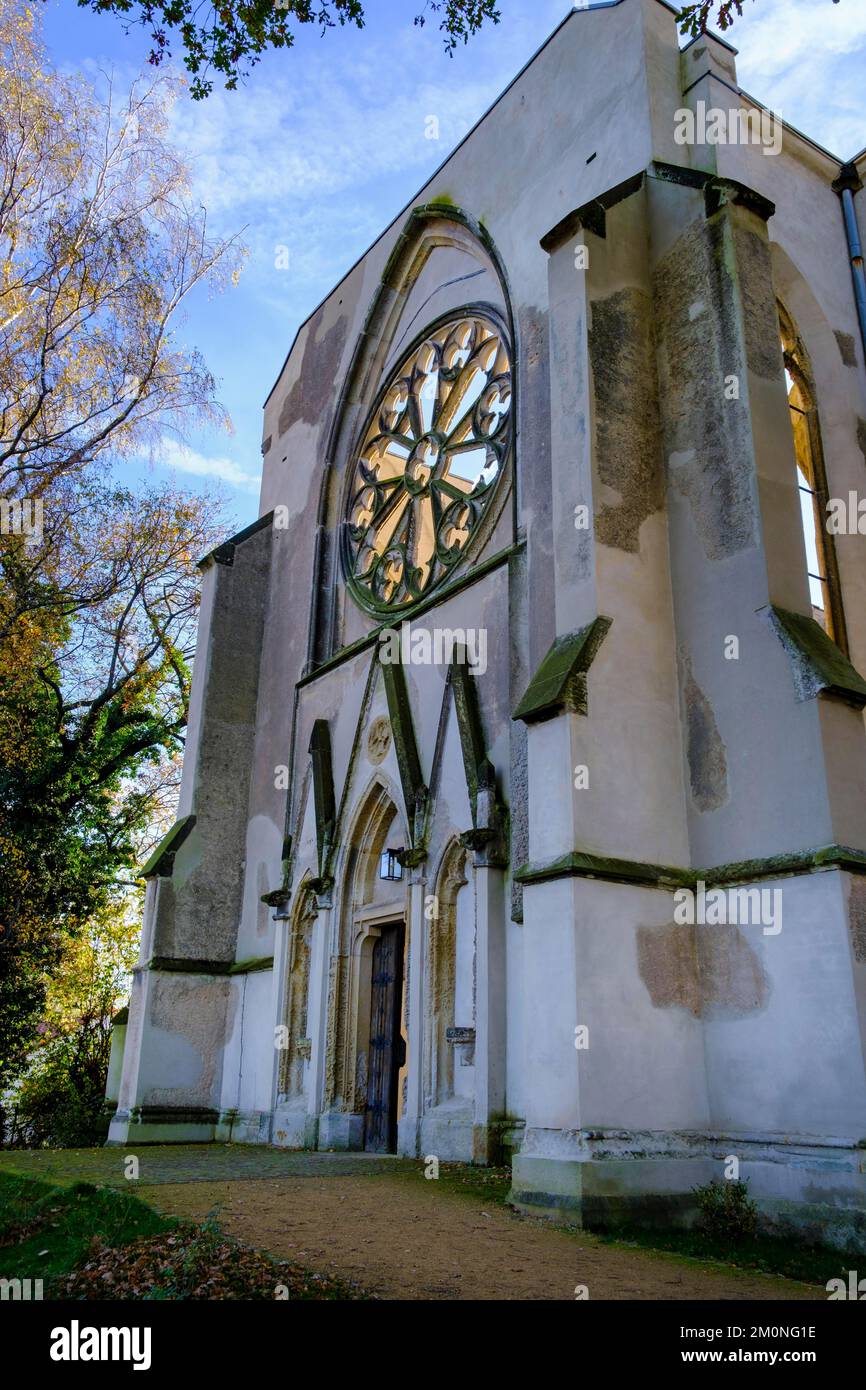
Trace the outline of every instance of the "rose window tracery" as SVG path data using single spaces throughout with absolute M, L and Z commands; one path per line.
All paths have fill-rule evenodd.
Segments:
M 504 328 L 486 313 L 466 312 L 434 328 L 398 365 L 372 413 L 353 464 L 344 534 L 344 559 L 351 588 L 362 605 L 378 610 L 408 607 L 447 577 L 474 537 L 502 471 L 511 439 L 512 393 L 511 356 Z

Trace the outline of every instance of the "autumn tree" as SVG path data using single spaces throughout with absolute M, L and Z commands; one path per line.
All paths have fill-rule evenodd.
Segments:
M 87 930 L 95 914 L 121 909 L 123 884 L 133 881 L 139 844 L 182 749 L 198 603 L 197 560 L 225 530 L 213 497 L 190 496 L 164 484 L 134 491 L 118 482 L 124 462 L 192 418 L 222 419 L 211 377 L 199 355 L 185 351 L 175 338 L 178 312 L 191 289 L 203 282 L 219 287 L 238 269 L 237 246 L 208 237 L 205 213 L 190 199 L 188 174 L 165 136 L 172 86 L 164 81 L 135 86 L 122 104 L 50 69 L 31 12 L 11 0 L 0 0 L 0 242 L 0 863 L 0 1093 L 28 1058 L 46 991 L 73 937 Z M 30 525 L 20 525 L 25 504 Z
M 14 0 L 0 0 L 0 59 L 5 77 L 0 89 L 0 494 L 38 496 L 58 478 L 84 469 L 106 456 L 127 455 L 152 439 L 168 420 L 187 420 L 191 413 L 218 416 L 213 381 L 198 353 L 184 353 L 172 334 L 180 305 L 199 282 L 219 283 L 238 269 L 234 246 L 208 237 L 206 213 L 189 198 L 189 173 L 166 138 L 167 114 L 177 88 L 166 79 L 135 85 L 117 109 L 110 86 L 103 100 L 85 84 L 48 69 L 31 13 Z
M 132 895 L 124 905 L 112 902 L 92 912 L 80 932 L 63 938 L 58 966 L 49 980 L 35 1037 L 31 1039 L 27 1071 L 7 1098 L 4 1141 L 9 1147 L 67 1147 L 104 1142 L 109 1118 L 104 1107 L 105 1080 L 111 1052 L 112 1023 L 128 987 L 129 972 L 137 956 L 141 895 Z
M 160 803 L 163 785 L 183 746 L 198 603 L 197 559 L 221 533 L 211 500 L 157 489 L 140 492 L 91 485 L 74 489 L 78 509 L 68 511 L 63 539 L 48 568 L 34 570 L 23 545 L 3 546 L 0 611 L 7 634 L 0 658 L 0 851 L 4 867 L 0 882 L 0 1068 L 23 1062 L 45 982 L 59 962 L 65 937 L 82 929 L 92 912 L 122 899 L 121 888 L 134 879 L 140 839 Z M 86 584 L 80 573 L 86 558 Z

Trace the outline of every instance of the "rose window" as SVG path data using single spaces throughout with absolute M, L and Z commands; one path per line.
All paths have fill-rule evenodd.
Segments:
M 486 510 L 503 467 L 511 437 L 512 386 L 510 353 L 504 329 L 483 313 L 466 313 L 435 328 L 401 361 L 374 410 L 353 463 L 344 535 L 346 572 L 353 592 L 363 605 L 375 609 L 406 607 L 418 600 L 448 575 L 469 545 Z

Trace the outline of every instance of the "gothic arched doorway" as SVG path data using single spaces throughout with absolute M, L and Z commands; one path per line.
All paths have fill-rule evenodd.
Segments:
M 399 1087 L 400 1073 L 406 1061 L 406 1044 L 402 1033 L 405 931 L 403 922 L 393 922 L 381 927 L 372 948 L 368 1066 L 364 1134 L 364 1149 L 376 1151 L 395 1152 L 397 1145 L 397 1127 L 400 1104 Z
M 397 1128 L 403 1108 L 408 1067 L 406 990 L 408 933 L 405 912 L 406 874 L 392 854 L 406 843 L 396 805 L 383 781 L 376 780 L 364 799 L 350 836 L 341 876 L 343 886 L 339 907 L 338 951 L 332 963 L 326 1068 L 327 1146 L 393 1151 L 397 1148 Z

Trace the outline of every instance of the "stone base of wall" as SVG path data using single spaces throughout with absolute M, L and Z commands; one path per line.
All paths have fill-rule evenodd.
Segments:
M 444 1162 L 467 1162 L 473 1159 L 473 1121 L 471 1103 L 446 1102 L 426 1112 L 420 1123 L 420 1153 L 422 1157 L 432 1155 Z
M 201 1108 L 170 1109 L 161 1107 L 139 1107 L 131 1111 L 117 1110 L 110 1124 L 107 1144 L 133 1147 L 144 1144 L 185 1143 L 212 1142 L 215 1138 L 219 1115 L 217 1111 Z
M 774 1136 L 663 1135 L 579 1135 L 530 1130 L 522 1151 L 514 1157 L 511 1200 L 517 1209 L 533 1215 L 543 1215 L 590 1230 L 614 1230 L 628 1227 L 689 1229 L 700 1217 L 692 1190 L 713 1180 L 724 1181 L 724 1159 L 732 1153 L 740 1159 L 739 1176 L 758 1205 L 760 1225 L 765 1232 L 825 1244 L 852 1253 L 866 1253 L 866 1151 L 846 1141 L 782 1140 Z
M 217 1142 L 226 1143 L 261 1144 L 265 1145 L 271 1143 L 272 1112 L 256 1111 L 247 1112 L 230 1109 L 220 1113 L 214 1137 Z
M 364 1118 L 363 1114 L 355 1114 L 337 1111 L 329 1111 L 320 1116 L 318 1122 L 318 1149 L 323 1150 L 332 1149 L 336 1151 L 351 1150 L 357 1151 L 363 1149 L 363 1138 Z
M 314 1150 L 318 1148 L 318 1134 L 319 1124 L 318 1117 L 307 1112 L 302 1101 L 276 1106 L 272 1117 L 270 1142 L 277 1147 Z

